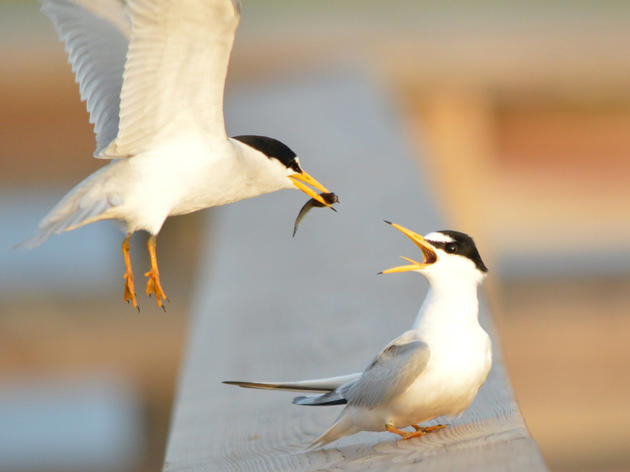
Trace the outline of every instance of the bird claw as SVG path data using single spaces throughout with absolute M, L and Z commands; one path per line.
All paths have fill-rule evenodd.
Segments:
M 159 277 L 159 272 L 153 268 L 145 273 L 145 277 L 148 277 L 147 283 L 146 294 L 150 297 L 155 293 L 157 305 L 165 311 L 165 309 L 163 301 L 168 301 L 168 300 L 162 288 Z
M 413 432 L 404 431 L 399 429 L 395 427 L 391 424 L 386 424 L 385 429 L 389 432 L 400 435 L 404 441 L 405 440 L 410 439 L 414 437 L 418 437 L 423 435 L 425 434 L 422 430 L 417 430 Z
M 139 310 L 136 297 L 132 272 L 128 271 L 124 274 L 125 283 L 124 302 L 131 303 L 133 307 Z
M 389 432 L 400 435 L 404 441 L 415 437 L 419 437 L 431 432 L 439 430 L 444 428 L 447 426 L 441 424 L 427 427 L 423 427 L 415 424 L 410 425 L 416 430 L 411 432 L 401 430 L 395 427 L 391 424 L 386 424 L 385 429 Z
M 405 432 L 405 434 L 401 435 L 403 440 L 406 440 L 422 436 L 426 434 L 425 432 L 421 430 L 416 430 L 418 431 L 410 432 Z
M 414 424 L 411 426 L 417 431 L 421 431 L 424 433 L 429 433 L 443 429 L 447 427 L 447 425 L 441 424 L 436 425 L 427 427 L 424 427 Z

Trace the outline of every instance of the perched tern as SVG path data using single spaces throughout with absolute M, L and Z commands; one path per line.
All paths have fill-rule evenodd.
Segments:
M 339 438 L 362 431 L 387 431 L 398 434 L 405 440 L 446 427 L 442 425 L 423 427 L 419 424 L 443 416 L 456 416 L 469 406 L 487 377 L 492 363 L 491 340 L 478 321 L 477 287 L 484 278 L 487 270 L 471 237 L 461 232 L 445 230 L 429 233 L 424 237 L 402 226 L 387 222 L 412 240 L 422 252 L 424 261 L 420 262 L 405 258 L 410 264 L 384 270 L 383 274 L 412 271 L 422 274 L 429 282 L 429 291 L 411 329 L 390 342 L 369 364 L 363 372 L 331 378 L 293 382 L 257 382 L 229 381 L 223 382 L 243 387 L 321 393 L 313 396 L 297 396 L 292 402 L 301 405 L 346 405 L 333 426 L 312 443 L 311 447 L 322 446 Z M 413 427 L 414 431 L 403 431 L 407 427 Z
M 158 306 L 162 307 L 166 296 L 160 282 L 156 253 L 156 236 L 168 216 L 185 214 L 283 189 L 300 189 L 324 206 L 332 207 L 314 188 L 326 194 L 331 192 L 302 168 L 298 156 L 288 146 L 273 138 L 251 135 L 228 137 L 224 126 L 223 103 L 224 87 L 229 58 L 240 16 L 240 3 L 235 0 L 41 0 L 43 12 L 51 19 L 65 47 L 95 130 L 97 146 L 94 157 L 112 160 L 74 187 L 42 220 L 36 233 L 20 245 L 35 246 L 54 234 L 75 229 L 96 221 L 109 219 L 117 221 L 127 234 L 121 246 L 126 267 L 124 300 L 137 306 L 129 249 L 131 234 L 141 229 L 149 232 L 148 249 L 151 263 L 146 290 L 147 295 L 155 294 Z

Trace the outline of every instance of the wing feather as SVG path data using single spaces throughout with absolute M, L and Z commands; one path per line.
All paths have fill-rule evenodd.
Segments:
M 94 125 L 97 145 L 95 157 L 117 136 L 120 96 L 123 82 L 122 78 L 131 30 L 131 24 L 121 0 L 41 0 L 42 10 L 51 20 L 60 38 L 65 44 L 65 48 L 77 82 L 82 100 L 86 101 L 91 123 Z
M 414 338 L 414 332 L 408 331 L 393 341 L 368 365 L 363 374 L 356 382 L 352 382 L 342 386 L 337 391 L 348 400 L 348 404 L 370 408 L 386 403 L 392 398 L 404 392 L 422 372 L 430 359 L 430 349 L 427 344 Z
M 228 64 L 235 33 L 240 18 L 238 4 L 230 0 L 129 0 L 127 3 L 133 25 L 121 94 L 120 123 L 117 138 L 100 153 L 100 157 L 124 157 L 133 155 L 145 150 L 152 141 L 168 135 L 169 131 L 183 126 L 200 128 L 207 135 L 226 136 L 223 115 L 223 93 Z

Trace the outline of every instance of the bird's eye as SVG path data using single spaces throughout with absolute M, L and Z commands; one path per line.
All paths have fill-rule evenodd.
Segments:
M 293 160 L 289 165 L 290 168 L 297 173 L 301 173 L 303 172 L 299 165 L 299 163 L 295 160 Z
M 456 243 L 447 243 L 445 247 L 445 251 L 448 253 L 456 253 L 458 248 Z

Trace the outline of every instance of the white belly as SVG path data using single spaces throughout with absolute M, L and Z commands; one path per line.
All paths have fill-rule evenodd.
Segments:
M 249 198 L 283 188 L 283 181 L 276 178 L 277 169 L 269 168 L 268 158 L 248 160 L 236 155 L 232 144 L 228 141 L 208 143 L 201 140 L 189 139 L 161 145 L 158 149 L 113 163 L 120 169 L 116 188 L 121 202 L 118 219 L 125 221 L 130 232 L 141 229 L 157 234 L 167 216 L 184 214 Z M 264 179 L 266 174 L 273 173 L 270 178 Z
M 432 347 L 432 356 L 426 368 L 407 390 L 392 403 L 389 409 L 389 420 L 398 427 L 425 422 L 437 417 L 446 415 L 451 416 L 457 415 L 469 406 L 486 378 L 491 366 L 491 347 L 489 337 L 480 327 L 479 335 L 460 340 L 453 340 L 448 346 L 444 345 Z

